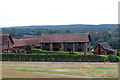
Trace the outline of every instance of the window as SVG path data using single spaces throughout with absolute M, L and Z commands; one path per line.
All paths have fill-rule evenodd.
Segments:
M 89 52 L 89 47 L 88 50 Z
M 71 49 L 67 49 L 67 51 L 71 51 Z
M 82 52 L 82 49 L 78 49 L 78 52 Z
M 66 43 L 67 46 L 68 44 L 68 46 L 73 44 L 71 43 Z
M 44 43 L 44 46 L 47 46 L 48 44 L 49 43 Z
M 101 53 L 101 47 L 98 47 L 98 53 Z
M 105 50 L 101 50 L 102 54 L 104 51 Z
M 77 45 L 81 45 L 81 43 L 77 43 Z
M 66 44 L 67 46 L 67 43 Z
M 45 49 L 47 51 L 51 51 L 49 49 Z

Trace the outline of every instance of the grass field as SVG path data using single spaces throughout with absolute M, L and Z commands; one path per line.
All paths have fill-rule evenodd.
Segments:
M 2 65 L 2 77 L 7 78 L 117 78 L 118 76 L 118 65 L 117 63 L 113 64 L 80 64 L 76 63 L 78 64 L 72 63 L 43 63 L 33 62 L 35 63 L 31 62 L 3 62 Z

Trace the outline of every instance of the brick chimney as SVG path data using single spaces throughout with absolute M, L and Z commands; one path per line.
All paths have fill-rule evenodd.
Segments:
M 66 29 L 65 34 L 67 34 L 68 33 Z
M 44 36 L 43 32 L 41 35 L 42 36 Z
M 15 38 L 15 33 L 13 33 L 13 38 Z

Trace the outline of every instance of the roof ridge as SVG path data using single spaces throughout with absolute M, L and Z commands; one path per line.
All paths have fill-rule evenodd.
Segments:
M 61 34 L 43 34 L 43 36 L 46 35 L 62 35 L 67 34 L 65 33 Z M 89 34 L 91 33 L 66 33 L 68 34 Z
M 0 34 L 1 35 L 11 35 L 9 34 Z
M 99 44 L 106 43 L 108 42 L 101 42 L 103 43 L 99 43 Z

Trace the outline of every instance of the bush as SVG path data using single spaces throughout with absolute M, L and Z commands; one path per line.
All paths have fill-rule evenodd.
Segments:
M 118 62 L 119 60 L 119 58 L 118 57 L 113 55 L 109 55 L 108 57 L 108 61 L 113 62 Z
M 55 51 L 47 51 L 39 49 L 31 49 L 32 54 L 33 53 L 42 54 L 67 54 L 69 52 L 65 52 Z
M 32 54 L 76 54 L 85 55 L 83 54 L 89 55 L 89 53 L 85 53 L 75 52 L 71 53 L 73 52 L 68 52 L 56 51 L 49 51 L 38 49 L 32 48 L 31 51 Z
M 120 56 L 120 49 L 118 49 L 117 52 L 117 56 Z

